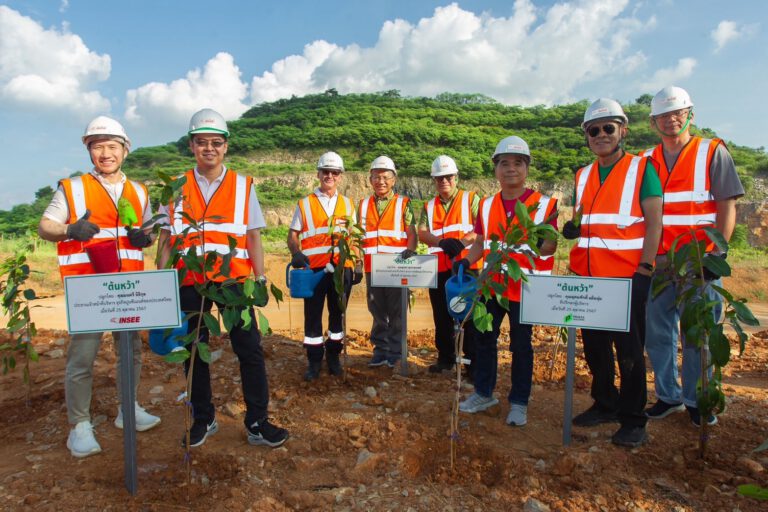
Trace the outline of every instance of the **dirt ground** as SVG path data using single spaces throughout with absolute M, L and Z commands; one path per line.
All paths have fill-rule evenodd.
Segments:
M 146 348 L 139 397 L 148 410 L 162 417 L 161 426 L 138 435 L 139 494 L 132 498 L 124 488 L 122 434 L 113 424 L 117 409 L 115 356 L 112 343 L 104 343 L 95 366 L 92 416 L 103 453 L 81 460 L 72 458 L 65 445 L 68 432 L 63 385 L 67 332 L 51 328 L 58 319 L 53 309 L 42 309 L 35 321 L 43 329 L 33 341 L 42 358 L 31 366 L 32 382 L 29 398 L 19 370 L 0 378 L 0 510 L 212 510 L 245 511 L 323 510 L 482 511 L 487 510 L 632 511 L 765 510 L 765 503 L 738 496 L 736 486 L 751 482 L 768 488 L 768 452 L 752 453 L 768 436 L 768 330 L 754 332 L 743 357 L 734 351 L 724 379 L 729 406 L 710 433 L 708 453 L 703 460 L 697 457 L 698 432 L 683 413 L 648 423 L 649 443 L 631 451 L 609 443 L 616 424 L 587 429 L 574 428 L 572 445 L 562 446 L 565 353 L 561 348 L 553 360 L 557 330 L 543 327 L 534 329 L 535 369 L 528 424 L 520 429 L 505 425 L 510 377 L 510 357 L 505 333 L 500 341 L 499 376 L 496 392 L 502 404 L 478 415 L 461 415 L 456 465 L 450 469 L 450 412 L 456 389 L 456 374 L 429 375 L 427 367 L 435 358 L 427 301 L 422 295 L 411 318 L 409 372 L 406 378 L 387 368 L 368 369 L 370 353 L 362 293 L 354 298 L 361 320 L 350 325 L 346 379 L 324 376 L 310 385 L 302 381 L 305 362 L 300 340 L 301 303 L 292 303 L 292 334 L 285 325 L 286 307 L 267 311 L 276 332 L 263 340 L 270 383 L 270 414 L 274 422 L 289 429 L 292 436 L 281 449 L 248 446 L 243 425 L 243 405 L 236 359 L 226 339 L 214 340 L 211 348 L 222 353 L 211 369 L 219 432 L 193 451 L 189 476 L 180 439 L 184 430 L 183 407 L 175 400 L 185 387 L 182 366 L 166 363 Z M 574 409 L 577 413 L 590 405 L 589 377 L 578 342 Z M 649 403 L 654 401 L 651 368 L 648 369 Z M 462 397 L 472 391 L 464 384 Z

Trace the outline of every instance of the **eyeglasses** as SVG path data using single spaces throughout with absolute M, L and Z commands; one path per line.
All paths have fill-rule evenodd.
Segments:
M 335 177 L 337 177 L 341 175 L 341 171 L 332 170 L 328 169 L 321 169 L 321 173 L 324 175 L 331 175 Z
M 194 145 L 199 148 L 203 148 L 212 147 L 216 149 L 220 149 L 226 144 L 226 140 L 216 139 L 212 140 L 200 139 L 194 139 Z
M 655 116 L 654 117 L 658 119 L 665 119 L 673 117 L 678 118 L 683 118 L 688 116 L 690 111 L 689 109 L 681 109 L 669 112 Z
M 388 182 L 393 180 L 395 176 L 387 176 L 380 175 L 376 176 L 371 176 L 370 179 L 373 182 Z
M 455 176 L 456 175 L 448 175 L 444 176 L 438 176 L 434 177 L 435 182 L 440 182 L 444 181 L 449 182 L 454 180 Z
M 587 130 L 588 135 L 593 138 L 597 137 L 600 134 L 601 130 L 607 135 L 613 135 L 616 131 L 617 127 L 614 123 L 610 123 L 600 126 L 590 126 Z

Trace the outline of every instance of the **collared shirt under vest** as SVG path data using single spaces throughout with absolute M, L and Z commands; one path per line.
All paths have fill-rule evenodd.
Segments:
M 116 203 L 101 183 L 90 173 L 78 177 L 63 179 L 59 183 L 65 195 L 69 212 L 68 224 L 73 224 L 85 214 L 86 210 L 91 210 L 89 221 L 99 226 L 100 230 L 91 240 L 84 242 L 69 239 L 58 242 L 57 246 L 59 267 L 62 278 L 71 275 L 86 275 L 95 273 L 86 249 L 89 246 L 101 243 L 116 243 L 120 272 L 139 271 L 144 269 L 142 250 L 133 246 L 128 239 L 126 225 L 120 222 Z M 130 202 L 136 214 L 138 227 L 144 222 L 143 215 L 148 199 L 147 188 L 142 184 L 126 179 L 121 196 Z
M 711 194 L 710 167 L 715 150 L 723 142 L 719 139 L 703 139 L 699 137 L 692 137 L 690 141 L 683 147 L 672 169 L 668 169 L 664 156 L 662 144 L 645 151 L 643 155 L 652 157 L 659 165 L 658 173 L 664 191 L 663 198 L 662 237 L 657 254 L 666 254 L 671 248 L 673 242 L 678 236 L 683 235 L 679 244 L 691 242 L 690 230 L 694 230 L 697 239 L 707 241 L 707 251 L 711 251 L 714 247 L 702 228 L 715 226 L 717 209 L 716 202 Z
M 509 259 L 517 262 L 523 272 L 530 274 L 551 274 L 554 264 L 554 256 L 545 256 L 529 258 L 533 251 L 527 244 L 507 248 L 503 242 L 505 229 L 510 223 L 517 224 L 519 220 L 514 216 L 508 219 L 501 192 L 482 200 L 479 209 L 479 214 L 482 223 L 484 243 L 484 258 L 488 257 L 492 247 L 494 234 L 498 239 L 501 252 Z M 537 225 L 546 221 L 553 213 L 556 204 L 555 200 L 538 192 L 532 192 L 524 201 L 525 207 L 537 206 L 532 219 Z M 511 301 L 520 302 L 521 286 L 521 281 L 512 281 L 504 292 L 504 297 Z M 500 283 L 504 282 L 502 276 L 496 275 L 493 280 Z M 506 263 L 501 268 L 506 269 Z
M 298 206 L 302 220 L 302 229 L 299 235 L 301 250 L 309 259 L 311 269 L 322 268 L 331 261 L 330 251 L 333 246 L 334 262 L 338 261 L 337 256 L 339 252 L 338 248 L 333 245 L 329 216 L 315 193 L 312 193 L 299 201 Z M 349 198 L 337 193 L 338 196 L 332 216 L 336 225 L 335 230 L 346 232 L 346 218 L 354 216 L 353 204 Z M 355 265 L 352 260 L 347 260 L 345 266 L 351 268 Z M 332 236 L 337 237 L 341 234 L 335 232 Z
M 246 236 L 248 221 L 248 209 L 252 178 L 239 175 L 231 170 L 227 170 L 222 182 L 207 203 L 195 179 L 193 169 L 184 174 L 186 180 L 181 190 L 181 199 L 170 205 L 169 214 L 171 221 L 171 242 L 175 248 L 176 241 L 180 239 L 179 251 L 187 252 L 195 251 L 198 256 L 214 252 L 222 256 L 230 254 L 230 240 L 234 239 L 235 247 L 231 251 L 230 271 L 228 276 L 218 275 L 223 259 L 218 258 L 213 270 L 207 272 L 206 277 L 211 281 L 222 282 L 229 278 L 242 280 L 250 276 L 252 268 L 247 248 Z M 182 281 L 185 286 L 204 282 L 202 274 L 188 270 Z M 187 215 L 196 221 L 197 226 L 191 226 Z M 184 262 L 180 260 L 175 267 L 184 269 Z
M 570 252 L 570 266 L 572 271 L 581 276 L 614 277 L 631 277 L 641 259 L 645 233 L 645 222 L 640 202 L 640 191 L 648 158 L 625 154 L 614 166 L 601 185 L 597 161 L 578 170 L 576 174 L 576 196 L 575 211 L 581 210 L 581 236 Z
M 427 215 L 427 226 L 432 235 L 443 238 L 463 239 L 468 233 L 472 233 L 474 229 L 471 206 L 474 199 L 475 193 L 470 191 L 457 190 L 455 197 L 451 201 L 450 207 L 447 212 L 439 196 L 433 198 L 424 205 Z M 428 247 L 428 253 L 438 255 L 438 272 L 444 272 L 452 270 L 452 261 L 441 248 L 437 247 Z M 456 261 L 466 257 L 471 244 L 457 256 Z M 481 258 L 470 267 L 476 270 L 482 267 Z
M 373 195 L 360 201 L 359 210 L 359 218 L 364 234 L 363 244 L 365 272 L 371 272 L 371 254 L 383 253 L 398 254 L 407 248 L 408 239 L 407 227 L 405 221 L 405 211 L 409 201 L 408 197 L 394 194 L 381 214 L 378 213 Z

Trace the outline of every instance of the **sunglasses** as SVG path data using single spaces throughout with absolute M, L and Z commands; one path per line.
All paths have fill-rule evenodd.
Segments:
M 434 177 L 435 181 L 438 182 L 446 181 L 447 182 L 453 181 L 455 177 L 455 175 L 448 175 L 444 176 L 440 176 Z
M 592 138 L 596 137 L 600 134 L 601 130 L 607 135 L 611 135 L 615 133 L 617 129 L 617 125 L 611 123 L 600 126 L 592 126 L 587 129 L 587 134 Z
M 326 169 L 322 169 L 321 171 L 323 175 L 331 175 L 335 177 L 336 177 L 340 176 L 341 172 L 341 171 L 332 170 Z

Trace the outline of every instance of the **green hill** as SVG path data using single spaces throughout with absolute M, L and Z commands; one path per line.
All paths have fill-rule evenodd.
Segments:
M 341 154 L 349 170 L 365 171 L 372 160 L 383 153 L 392 157 L 403 176 L 427 176 L 433 158 L 443 153 L 454 157 L 464 177 L 492 176 L 490 156 L 500 138 L 513 134 L 523 137 L 532 149 L 531 180 L 550 183 L 571 180 L 575 169 L 593 160 L 580 127 L 587 100 L 568 105 L 523 107 L 503 105 L 484 95 L 443 93 L 434 98 L 407 98 L 394 91 L 372 94 L 338 94 L 333 88 L 324 93 L 261 104 L 245 112 L 241 118 L 230 123 L 229 165 L 239 171 L 258 176 L 282 175 L 312 171 L 317 158 L 323 151 L 334 150 Z M 154 182 L 158 170 L 175 174 L 195 165 L 185 136 L 174 143 L 137 149 L 129 155 L 123 168 L 131 178 Z M 659 141 L 648 125 L 650 95 L 643 95 L 634 103 L 623 106 L 631 122 L 626 148 L 632 152 L 654 146 Z M 50 191 L 46 190 L 33 205 L 19 205 L 9 212 L 0 212 L 0 233 L 25 232 L 30 222 L 35 225 Z M 762 150 L 739 146 L 729 140 L 729 146 L 747 188 L 757 174 L 768 175 L 768 156 Z M 266 207 L 289 204 L 306 191 L 290 190 L 270 185 L 269 181 L 261 185 L 260 197 Z M 715 136 L 714 132 L 705 128 L 695 130 L 707 136 Z

